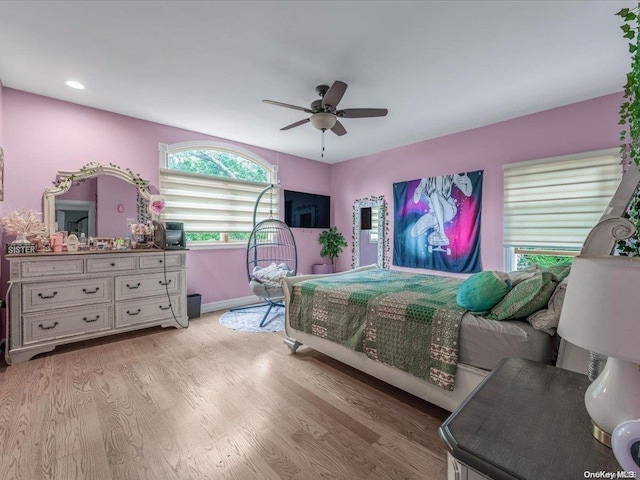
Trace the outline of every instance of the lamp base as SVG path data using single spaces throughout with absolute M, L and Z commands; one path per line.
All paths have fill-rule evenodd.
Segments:
M 588 388 L 585 395 L 585 405 L 591 419 L 594 437 L 607 446 L 611 446 L 611 434 L 620 423 L 631 420 L 640 419 L 640 374 L 637 363 L 632 362 L 612 357 L 609 357 L 603 371 Z
M 612 449 L 611 440 L 611 434 L 607 432 L 601 428 L 592 420 L 592 433 L 595 438 L 600 442 L 606 446 Z

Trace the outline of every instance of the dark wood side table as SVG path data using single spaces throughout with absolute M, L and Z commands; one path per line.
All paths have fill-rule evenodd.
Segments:
M 611 450 L 592 437 L 590 418 L 584 405 L 584 395 L 589 383 L 586 376 L 552 366 L 523 359 L 510 358 L 502 361 L 450 416 L 439 429 L 440 435 L 450 449 L 448 478 L 464 480 L 489 478 L 499 480 L 583 479 L 586 472 L 615 472 L 622 471 Z

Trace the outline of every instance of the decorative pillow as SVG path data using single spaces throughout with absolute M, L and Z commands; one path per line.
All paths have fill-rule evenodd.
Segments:
M 527 319 L 531 326 L 552 336 L 555 334 L 559 321 L 568 281 L 568 276 L 558 284 L 551 297 L 548 303 L 548 307 L 540 310 L 528 316 Z
M 561 282 L 568 276 L 570 272 L 571 266 L 570 264 L 561 264 L 563 265 L 558 265 L 542 269 L 543 272 L 548 272 L 552 275 L 552 279 L 557 282 Z
M 503 320 L 524 318 L 546 306 L 557 285 L 551 273 L 542 271 L 531 278 L 524 280 L 517 285 L 496 305 L 491 309 L 490 313 L 483 317 L 495 320 Z
M 458 289 L 456 298 L 458 305 L 473 312 L 485 312 L 505 297 L 511 288 L 511 286 L 508 275 L 504 272 L 492 271 L 484 271 L 472 275 L 463 282 Z
M 251 280 L 261 284 L 267 285 L 267 287 L 272 288 L 279 286 L 279 279 L 291 275 L 287 265 L 283 263 L 279 265 L 273 263 L 265 268 L 255 267 L 251 276 Z
M 541 270 L 539 268 L 536 264 L 527 268 L 510 272 L 508 274 L 511 281 L 512 288 L 521 282 L 527 279 L 531 278 Z

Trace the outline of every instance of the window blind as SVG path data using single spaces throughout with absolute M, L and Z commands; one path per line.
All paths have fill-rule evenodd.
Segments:
M 378 240 L 380 207 L 372 207 L 371 229 L 369 233 L 369 242 L 377 242 Z
M 253 228 L 253 214 L 255 203 L 259 194 L 268 184 L 210 176 L 165 169 L 160 169 L 160 192 L 167 204 L 161 215 L 162 221 L 172 221 L 183 222 L 186 232 L 251 232 Z M 278 210 L 279 188 L 274 188 L 262 197 L 256 216 L 256 223 L 269 217 L 278 218 Z
M 504 165 L 504 247 L 527 247 L 580 249 L 591 228 L 596 225 L 616 191 L 622 177 L 619 152 L 616 148 L 607 150 L 541 160 Z

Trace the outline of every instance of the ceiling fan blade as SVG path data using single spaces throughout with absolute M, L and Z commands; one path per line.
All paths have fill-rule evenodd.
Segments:
M 310 122 L 310 119 L 308 118 L 303 120 L 302 120 L 289 125 L 284 127 L 280 129 L 282 131 L 290 129 L 304 124 Z
M 346 109 L 336 112 L 336 115 L 343 118 L 357 118 L 380 117 L 385 116 L 389 113 L 387 109 L 361 108 L 355 108 L 353 109 Z
M 313 111 L 309 109 L 306 108 L 293 105 L 275 101 L 263 99 L 262 102 L 265 103 L 277 106 L 280 106 L 284 107 L 298 110 L 303 111 L 307 113 L 313 113 Z
M 322 106 L 330 105 L 335 108 L 338 104 L 342 98 L 346 90 L 348 85 L 346 83 L 339 81 L 335 81 L 323 97 L 322 102 Z
M 341 136 L 346 134 L 347 132 L 343 125 L 338 121 L 336 121 L 335 125 L 331 129 L 336 135 Z

